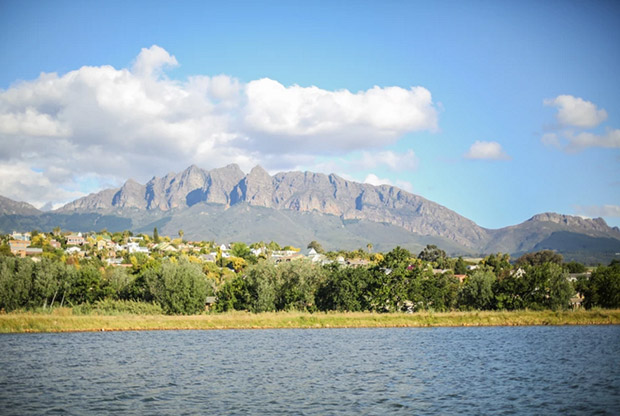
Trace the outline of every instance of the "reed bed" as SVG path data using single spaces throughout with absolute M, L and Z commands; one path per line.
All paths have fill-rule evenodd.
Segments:
M 185 316 L 122 314 L 109 315 L 97 314 L 75 314 L 71 308 L 59 308 L 52 311 L 42 312 L 21 312 L 0 314 L 0 333 L 28 333 L 51 332 L 152 330 L 204 330 L 227 329 L 270 329 L 293 328 L 365 328 L 388 327 L 447 327 L 470 326 L 522 326 L 545 325 L 579 325 L 620 324 L 620 310 L 536 311 L 482 311 L 437 313 L 429 312 L 422 312 L 410 314 L 400 313 L 335 312 L 321 313 L 293 312 L 279 312 L 255 314 L 246 312 L 236 312 Z

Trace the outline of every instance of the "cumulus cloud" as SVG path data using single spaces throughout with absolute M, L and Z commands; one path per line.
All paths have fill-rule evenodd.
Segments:
M 228 163 L 237 163 L 246 171 L 259 162 L 273 169 L 290 169 L 322 157 L 344 158 L 354 150 L 361 152 L 359 163 L 370 168 L 385 166 L 392 170 L 409 169 L 417 164 L 414 152 L 398 155 L 389 151 L 369 153 L 370 151 L 395 142 L 406 132 L 437 130 L 438 113 L 430 92 L 422 87 L 374 87 L 364 91 L 353 92 L 345 90 L 331 91 L 315 87 L 287 86 L 266 78 L 243 83 L 229 75 L 194 75 L 182 81 L 167 79 L 165 69 L 179 65 L 175 57 L 157 45 L 140 51 L 131 68 L 117 69 L 110 66 L 83 67 L 64 74 L 43 74 L 35 80 L 18 83 L 0 92 L 0 171 L 7 172 L 13 169 L 28 178 L 29 186 L 20 186 L 20 181 L 3 181 L 0 194 L 20 200 L 52 202 L 90 191 L 93 183 L 118 185 L 130 176 L 144 182 L 152 176 L 180 170 L 193 163 L 206 168 L 218 167 Z M 44 188 L 56 191 L 41 197 Z
M 362 182 L 376 186 L 384 185 L 395 186 L 409 192 L 413 192 L 413 187 L 411 183 L 406 181 L 398 180 L 394 182 L 389 179 L 385 178 L 380 178 L 376 175 L 372 173 L 369 173 Z
M 575 206 L 575 212 L 579 215 L 586 216 L 592 218 L 597 217 L 620 218 L 620 206 L 616 205 L 604 205 L 600 206 Z
M 510 156 L 506 154 L 498 142 L 475 141 L 477 142 L 473 143 L 467 153 L 463 156 L 468 159 L 502 160 L 506 160 L 510 159 Z
M 582 132 L 575 135 L 568 133 L 565 136 L 568 142 L 566 146 L 566 150 L 571 151 L 578 151 L 590 147 L 613 148 L 620 148 L 620 129 L 613 130 L 608 130 L 605 134 L 599 135 L 588 132 Z
M 392 143 L 405 132 L 425 130 L 437 130 L 437 112 L 433 104 L 430 92 L 422 87 L 414 87 L 408 90 L 398 87 L 381 88 L 376 86 L 368 90 L 354 93 L 347 90 L 329 91 L 315 87 L 285 86 L 269 78 L 248 82 L 245 88 L 246 104 L 244 111 L 245 127 L 249 135 L 261 140 L 255 142 L 257 146 L 266 148 L 309 150 L 317 147 L 328 153 L 338 153 L 344 150 L 354 150 L 363 147 L 372 147 Z
M 591 128 L 598 125 L 607 119 L 607 112 L 603 109 L 598 109 L 594 103 L 585 100 L 581 98 L 570 95 L 560 95 L 555 98 L 543 100 L 545 105 L 555 107 L 558 109 L 556 116 L 557 121 L 563 126 L 570 126 L 584 128 Z
M 608 115 L 604 109 L 600 109 L 593 103 L 571 95 L 561 95 L 553 99 L 545 99 L 543 104 L 558 108 L 556 116 L 560 126 L 557 131 L 545 133 L 541 138 L 541 142 L 547 146 L 563 150 L 567 152 L 578 152 L 588 148 L 596 147 L 603 148 L 620 148 L 620 129 L 608 129 L 602 134 L 587 130 L 598 126 L 607 119 Z

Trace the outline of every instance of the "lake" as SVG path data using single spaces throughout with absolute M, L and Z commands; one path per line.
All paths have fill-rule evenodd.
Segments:
M 81 414 L 303 414 L 307 415 L 464 414 L 620 414 L 620 326 L 571 326 L 567 327 L 507 327 L 275 330 L 169 331 L 0 335 L 0 415 Z

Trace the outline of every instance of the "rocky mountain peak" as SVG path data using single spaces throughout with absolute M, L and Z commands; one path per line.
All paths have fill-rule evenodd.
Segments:
M 30 204 L 23 202 L 18 202 L 6 197 L 0 196 L 0 215 L 38 215 L 42 212 Z

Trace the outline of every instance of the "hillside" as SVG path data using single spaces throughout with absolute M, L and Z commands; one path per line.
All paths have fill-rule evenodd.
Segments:
M 290 210 L 300 212 L 315 212 L 337 216 L 345 220 L 363 220 L 390 224 L 420 235 L 445 238 L 465 247 L 478 248 L 488 237 L 488 231 L 466 218 L 438 204 L 392 186 L 375 186 L 346 180 L 334 174 L 328 175 L 309 172 L 286 172 L 271 176 L 259 165 L 246 175 L 235 165 L 229 165 L 223 168 L 208 171 L 192 166 L 177 174 L 170 173 L 161 178 L 153 177 L 146 185 L 141 185 L 132 180 L 127 181 L 121 188 L 99 192 L 77 200 L 61 208 L 58 212 L 66 213 L 77 212 L 110 212 L 121 209 L 132 209 L 167 212 L 212 203 L 233 206 L 243 203 L 253 206 L 282 210 Z
M 44 213 L 27 204 L 0 198 L 0 231 L 37 229 L 50 230 L 57 225 L 65 229 L 88 231 L 106 228 L 111 231 L 130 229 L 137 232 L 150 232 L 157 226 L 161 234 L 176 235 L 179 229 L 184 229 L 186 238 L 222 241 L 273 241 L 302 246 L 313 240 L 321 241 L 325 248 L 351 250 L 365 247 L 369 243 L 381 252 L 399 245 L 416 252 L 427 244 L 436 244 L 451 254 L 479 254 L 495 252 L 506 252 L 515 255 L 542 249 L 554 249 L 574 259 L 586 259 L 591 263 L 615 258 L 620 249 L 620 230 L 610 227 L 601 219 L 591 219 L 552 213 L 539 214 L 520 224 L 493 230 L 483 228 L 466 218 L 434 202 L 392 186 L 375 186 L 346 180 L 334 174 L 328 175 L 309 172 L 282 172 L 271 176 L 259 165 L 246 174 L 235 164 L 207 171 L 193 165 L 181 172 L 153 178 L 144 185 L 130 179 L 120 188 L 104 190 L 76 200 L 55 211 Z

